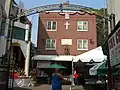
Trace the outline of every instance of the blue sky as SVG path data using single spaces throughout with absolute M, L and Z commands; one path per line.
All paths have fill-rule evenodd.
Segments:
M 57 4 L 61 2 L 62 1 L 64 2 L 68 0 L 22 0 L 21 0 L 24 4 L 25 9 L 28 9 L 40 6 L 51 4 Z M 106 7 L 106 0 L 69 0 L 70 3 L 73 4 L 81 5 L 94 8 L 101 8 Z M 33 15 L 29 16 L 29 18 L 32 22 L 33 23 L 32 32 L 32 41 L 35 45 L 37 42 L 37 37 L 38 23 L 38 14 Z M 16 0 L 15 0 L 18 4 L 20 0 Z

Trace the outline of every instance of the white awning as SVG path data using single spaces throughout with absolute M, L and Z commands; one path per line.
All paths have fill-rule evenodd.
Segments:
M 21 40 L 15 39 L 14 40 L 13 38 L 12 43 L 19 43 L 20 45 L 20 47 L 25 58 L 26 58 L 26 50 L 27 46 L 26 42 Z
M 70 55 L 59 55 L 61 56 L 53 55 L 36 55 L 31 58 L 34 60 L 42 60 L 55 61 L 72 61 L 74 56 Z
M 92 60 L 96 62 L 103 62 L 101 61 L 106 60 L 107 56 L 103 54 L 102 47 L 100 47 L 102 46 L 98 47 L 89 51 L 82 54 L 78 55 L 74 57 L 74 62 L 78 62 L 80 60 L 83 62 L 90 62 L 90 60 Z

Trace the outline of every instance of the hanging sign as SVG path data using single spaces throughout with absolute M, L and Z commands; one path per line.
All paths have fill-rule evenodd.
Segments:
M 111 66 L 112 66 L 116 65 L 120 63 L 120 26 L 113 35 L 109 38 L 108 42 L 109 52 L 110 58 L 110 62 Z

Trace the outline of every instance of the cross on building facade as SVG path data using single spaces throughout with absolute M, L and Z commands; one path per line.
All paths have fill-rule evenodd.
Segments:
M 67 30 L 68 28 L 70 24 L 71 23 L 67 22 L 64 24 L 66 27 Z

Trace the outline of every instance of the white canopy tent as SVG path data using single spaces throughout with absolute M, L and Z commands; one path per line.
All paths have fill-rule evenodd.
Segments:
M 37 68 L 46 68 L 50 65 L 50 61 L 71 61 L 72 62 L 74 56 L 70 55 L 58 55 L 60 56 L 56 55 L 36 55 L 31 58 L 35 61 L 37 61 Z M 46 61 L 47 62 L 42 62 L 42 61 Z
M 36 55 L 31 58 L 34 60 L 41 61 L 41 60 L 54 61 L 72 61 L 74 57 L 75 56 L 69 55 L 59 55 L 61 56 L 55 55 Z
M 92 60 L 96 62 L 103 62 L 101 61 L 106 60 L 107 56 L 103 54 L 102 47 L 100 47 L 102 46 L 98 47 L 89 51 L 79 55 L 75 56 L 73 62 L 78 62 L 80 60 L 83 62 L 90 62 Z
M 96 62 L 103 62 L 101 61 L 106 60 L 107 56 L 103 54 L 102 47 L 100 47 L 102 46 L 98 47 L 89 51 L 82 54 L 76 56 L 68 55 L 36 55 L 32 57 L 33 60 L 42 61 L 40 60 L 54 61 L 69 61 L 78 62 L 80 60 L 83 62 L 90 62 L 92 60 Z
M 104 63 L 106 62 L 104 61 L 95 65 L 91 68 L 89 70 L 89 74 L 92 75 L 97 75 L 97 71 L 100 66 Z

